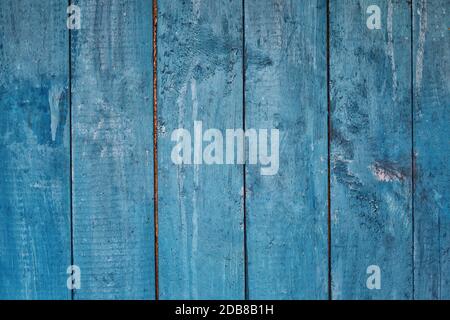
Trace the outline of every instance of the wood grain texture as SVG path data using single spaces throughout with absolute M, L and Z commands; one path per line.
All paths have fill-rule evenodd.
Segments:
M 153 207 L 152 82 L 152 2 L 148 0 L 124 1 L 86 1 L 76 1 L 81 9 L 81 29 L 72 32 L 72 100 L 73 144 L 73 231 L 74 263 L 80 267 L 82 279 L 81 288 L 75 292 L 75 299 L 154 299 L 154 240 Z
M 246 128 L 265 129 L 276 128 L 280 130 L 280 157 L 278 174 L 271 176 L 262 176 L 259 166 L 247 165 L 246 194 L 248 265 L 248 290 L 250 299 L 326 299 L 328 294 L 327 207 L 327 134 L 326 1 L 320 0 L 297 1 L 252 0 L 245 1 L 246 103 L 245 107 Z
M 155 299 L 199 299 L 327 299 L 440 299 L 450 299 L 450 208 L 449 204 L 450 106 L 450 25 L 448 21 L 449 0 L 158 0 L 157 69 L 152 62 L 152 0 L 70 0 L 81 8 L 81 30 L 67 31 L 66 23 L 68 0 L 0 0 L 0 299 Z M 194 121 L 202 121 L 203 129 L 219 129 L 223 135 L 223 156 L 227 155 L 225 129 L 280 129 L 279 171 L 273 176 L 261 175 L 261 164 L 174 164 L 170 156 L 177 142 L 170 138 L 175 129 L 186 128 L 194 140 Z M 72 292 L 66 288 L 67 268 L 72 262 L 81 268 L 81 289 Z M 368 290 L 366 283 L 370 264 L 381 268 L 381 289 Z M 370 4 L 381 8 L 381 29 L 369 30 L 366 24 Z M 155 190 L 157 194 L 159 222 L 154 221 Z M 159 83 L 154 89 L 152 80 L 154 70 Z M 155 248 L 155 227 L 159 229 L 158 244 Z M 152 110 L 157 92 L 157 114 Z M 331 227 L 328 220 L 328 199 L 330 203 Z M 154 150 L 153 138 L 157 139 L 158 151 Z M 155 156 L 159 168 L 154 176 Z
M 0 6 L 0 203 L 0 299 L 70 299 L 70 292 L 66 286 L 66 269 L 70 264 L 70 235 L 69 122 L 68 89 L 68 40 L 66 26 L 66 4 L 60 1 L 33 1 L 1 0 Z
M 330 51 L 332 137 L 331 146 L 332 273 L 333 299 L 408 299 L 412 297 L 412 238 L 411 133 L 411 33 L 410 5 L 405 1 L 380 0 L 376 1 L 330 1 L 331 44 Z M 369 30 L 366 25 L 367 8 L 375 3 L 381 10 L 381 30 Z M 372 264 L 381 268 L 381 290 L 366 288 L 367 269 Z
M 158 29 L 158 113 L 159 241 L 159 287 L 161 299 L 231 299 L 244 298 L 244 274 L 243 201 L 242 197 L 243 179 L 242 165 L 175 165 L 171 159 L 172 148 L 177 144 L 171 140 L 172 131 L 181 128 L 188 129 L 193 138 L 194 121 L 202 121 L 204 130 L 215 128 L 225 133 L 225 129 L 242 128 L 242 2 L 238 0 L 193 0 L 189 1 L 159 1 Z
M 450 198 L 448 193 L 450 185 L 450 116 L 449 112 L 450 102 L 450 84 L 449 80 L 450 68 L 450 34 L 448 16 L 450 1 L 423 1 L 415 0 L 414 5 L 414 61 L 414 141 L 415 163 L 415 194 L 414 198 L 415 236 L 415 299 L 450 299 Z

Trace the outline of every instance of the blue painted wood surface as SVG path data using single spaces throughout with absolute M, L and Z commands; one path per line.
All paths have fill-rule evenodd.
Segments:
M 255 0 L 245 2 L 246 103 L 245 108 L 246 128 L 265 129 L 280 129 L 280 154 L 278 174 L 271 176 L 261 176 L 260 166 L 247 165 L 246 195 L 248 266 L 248 291 L 250 299 L 326 299 L 328 295 L 327 200 L 327 143 L 326 0 L 290 1 Z
M 0 278 L 0 299 L 70 299 L 70 292 L 66 287 L 66 269 L 70 264 L 70 216 L 69 143 L 68 64 L 68 36 L 65 29 L 66 5 L 60 1 L 33 1 L 1 0 L 0 5 Z
M 242 128 L 242 2 L 237 0 L 225 0 L 211 1 L 159 1 L 158 24 L 158 136 L 159 256 L 159 290 L 161 299 L 236 299 L 244 297 L 243 165 L 174 164 L 171 158 L 172 149 L 177 141 L 171 141 L 172 132 L 183 127 L 194 137 L 194 121 L 202 121 L 204 132 L 208 129 L 217 129 L 224 133 L 226 129 Z M 195 141 L 190 141 L 193 149 Z
M 81 289 L 75 292 L 75 299 L 151 299 L 155 296 L 153 199 L 152 84 L 152 4 L 150 0 L 124 1 L 86 1 L 76 1 L 81 9 L 81 30 L 72 30 L 72 96 L 73 212 L 73 238 L 74 264 L 81 268 Z
M 332 298 L 337 299 L 412 299 L 413 284 L 412 245 L 411 124 L 411 9 L 407 1 L 346 1 L 330 2 L 330 29 L 331 119 L 331 212 Z M 381 10 L 381 29 L 370 30 L 366 25 L 367 8 L 376 2 Z M 367 268 L 372 265 L 378 266 L 381 271 L 381 288 L 369 290 L 366 283 L 368 277 Z
M 450 299 L 450 268 L 449 145 L 449 34 L 448 15 L 450 0 L 158 0 L 157 69 L 152 68 L 152 0 L 0 1 L 0 299 L 213 299 L 392 299 Z M 261 165 L 174 164 L 170 156 L 176 143 L 170 138 L 174 130 L 185 127 L 194 138 L 194 121 L 202 121 L 204 131 L 217 128 L 225 136 L 225 129 L 280 129 L 279 171 L 273 176 L 261 176 Z M 153 185 L 153 70 L 157 76 L 158 189 Z M 66 269 L 72 263 L 81 267 L 81 288 L 72 292 L 66 288 Z M 81 29 L 69 31 L 66 26 L 68 2 L 81 8 Z M 368 266 L 377 264 L 381 271 L 381 288 L 370 290 L 366 286 Z M 367 29 L 370 5 L 378 5 L 381 15 L 380 29 Z M 158 223 L 154 223 L 154 190 L 159 194 Z M 159 250 L 155 251 L 155 226 L 158 231 Z M 329 199 L 331 224 L 327 220 Z
M 414 53 L 413 58 L 414 74 L 414 119 L 415 191 L 414 203 L 415 241 L 415 299 L 450 299 L 450 214 L 450 200 L 448 192 L 450 185 L 450 116 L 449 112 L 450 102 L 450 84 L 449 80 L 450 68 L 450 34 L 448 20 L 448 11 L 450 7 L 450 1 L 423 1 L 415 0 L 414 5 Z

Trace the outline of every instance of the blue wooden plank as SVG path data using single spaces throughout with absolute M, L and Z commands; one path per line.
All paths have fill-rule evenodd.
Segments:
M 412 297 L 412 241 L 411 126 L 411 8 L 407 1 L 369 0 L 330 2 L 331 43 L 330 50 L 332 140 L 331 145 L 331 161 L 332 273 L 333 299 L 408 299 Z M 381 272 L 381 289 L 366 285 L 369 276 L 376 276 L 369 266 L 378 266 Z M 366 20 L 378 11 L 370 5 L 377 5 L 380 10 L 380 28 L 369 29 Z M 370 27 L 377 26 L 370 19 Z
M 153 191 L 152 94 L 152 5 L 151 0 L 123 1 L 80 1 L 75 2 L 81 8 L 81 29 L 72 31 L 72 75 L 73 181 L 73 237 L 74 263 L 81 268 L 81 289 L 75 292 L 75 299 L 149 299 L 155 297 L 154 254 Z
M 203 131 L 214 128 L 225 134 L 226 129 L 242 128 L 242 2 L 238 0 L 220 0 L 214 1 L 191 0 L 187 1 L 159 1 L 158 20 L 158 131 L 159 225 L 159 287 L 161 299 L 232 299 L 244 297 L 244 259 L 242 187 L 243 183 L 243 165 L 175 164 L 170 157 L 177 142 L 170 139 L 174 130 L 185 128 L 194 137 L 194 121 L 202 121 Z
M 0 299 L 70 299 L 70 292 L 66 286 L 66 270 L 70 263 L 70 168 L 69 145 L 68 68 L 68 35 L 66 27 L 66 3 L 59 1 L 33 1 L 1 0 L 0 8 L 0 172 Z
M 415 299 L 450 299 L 450 276 L 448 272 L 450 268 L 450 199 L 448 191 L 450 187 L 450 145 L 449 141 L 450 133 L 450 83 L 449 79 L 450 69 L 450 34 L 448 20 L 449 0 L 439 1 L 414 0 L 414 38 L 414 61 L 414 142 L 415 164 L 414 224 L 415 234 Z
M 280 130 L 279 171 L 274 175 L 261 175 L 260 166 L 247 165 L 246 194 L 248 264 L 248 290 L 250 299 L 326 299 L 328 294 L 327 205 L 327 92 L 326 79 L 327 75 L 326 58 L 326 0 L 295 1 L 251 0 L 245 1 L 246 103 L 245 107 L 246 129 L 269 129 L 276 128 Z

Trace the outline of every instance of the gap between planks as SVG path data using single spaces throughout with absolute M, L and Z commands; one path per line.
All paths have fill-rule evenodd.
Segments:
M 153 64 L 153 158 L 154 166 L 153 170 L 154 178 L 153 176 L 154 186 L 154 252 L 155 260 L 154 258 L 155 268 L 155 300 L 159 300 L 159 290 L 158 247 L 158 209 L 158 146 L 157 142 L 158 136 L 157 97 L 157 22 L 158 4 L 157 0 L 153 0 L 153 8 L 152 12 L 153 24 L 152 36 L 153 54 L 152 60 Z

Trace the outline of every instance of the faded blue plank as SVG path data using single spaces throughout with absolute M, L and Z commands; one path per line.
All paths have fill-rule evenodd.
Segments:
M 81 29 L 72 31 L 72 91 L 73 165 L 73 235 L 74 263 L 81 268 L 81 289 L 75 292 L 75 299 L 154 299 L 154 240 L 153 206 L 152 85 L 152 2 L 148 0 L 124 1 L 76 1 L 81 9 Z
M 412 256 L 411 115 L 411 31 L 410 6 L 407 1 L 369 0 L 330 1 L 331 44 L 330 51 L 332 132 L 331 151 L 332 279 L 333 299 L 408 299 L 412 297 Z M 381 29 L 370 30 L 366 25 L 367 7 L 376 4 L 381 10 Z M 368 290 L 366 283 L 368 276 L 367 267 L 376 264 L 381 270 L 381 289 Z
M 202 121 L 204 131 L 213 127 L 225 134 L 225 129 L 242 128 L 242 2 L 238 0 L 223 0 L 171 1 L 159 1 L 158 22 L 158 113 L 159 243 L 159 287 L 161 299 L 232 299 L 244 297 L 243 202 L 242 198 L 243 176 L 242 165 L 174 164 L 171 159 L 172 148 L 177 144 L 171 139 L 172 131 L 181 128 L 188 129 L 193 138 L 194 121 Z M 209 143 L 203 143 L 204 149 Z
M 70 263 L 70 184 L 68 81 L 68 33 L 66 27 L 66 3 L 59 1 L 31 1 L 1 0 L 0 6 L 0 203 L 0 299 L 70 299 L 70 292 L 66 286 L 66 270 Z
M 280 130 L 279 172 L 272 176 L 261 176 L 260 166 L 247 165 L 246 194 L 248 264 L 248 290 L 250 299 L 326 299 L 328 294 L 327 205 L 327 140 L 326 33 L 326 0 L 295 1 L 251 0 L 245 1 L 246 97 L 246 129 L 269 129 L 276 128 Z
M 450 115 L 449 111 L 450 103 L 450 83 L 449 79 L 450 71 L 450 26 L 447 13 L 450 9 L 450 0 L 432 1 L 415 0 L 414 5 L 414 62 L 414 131 L 415 175 L 414 217 L 415 235 L 415 299 L 450 299 L 450 199 L 449 195 L 450 181 Z

